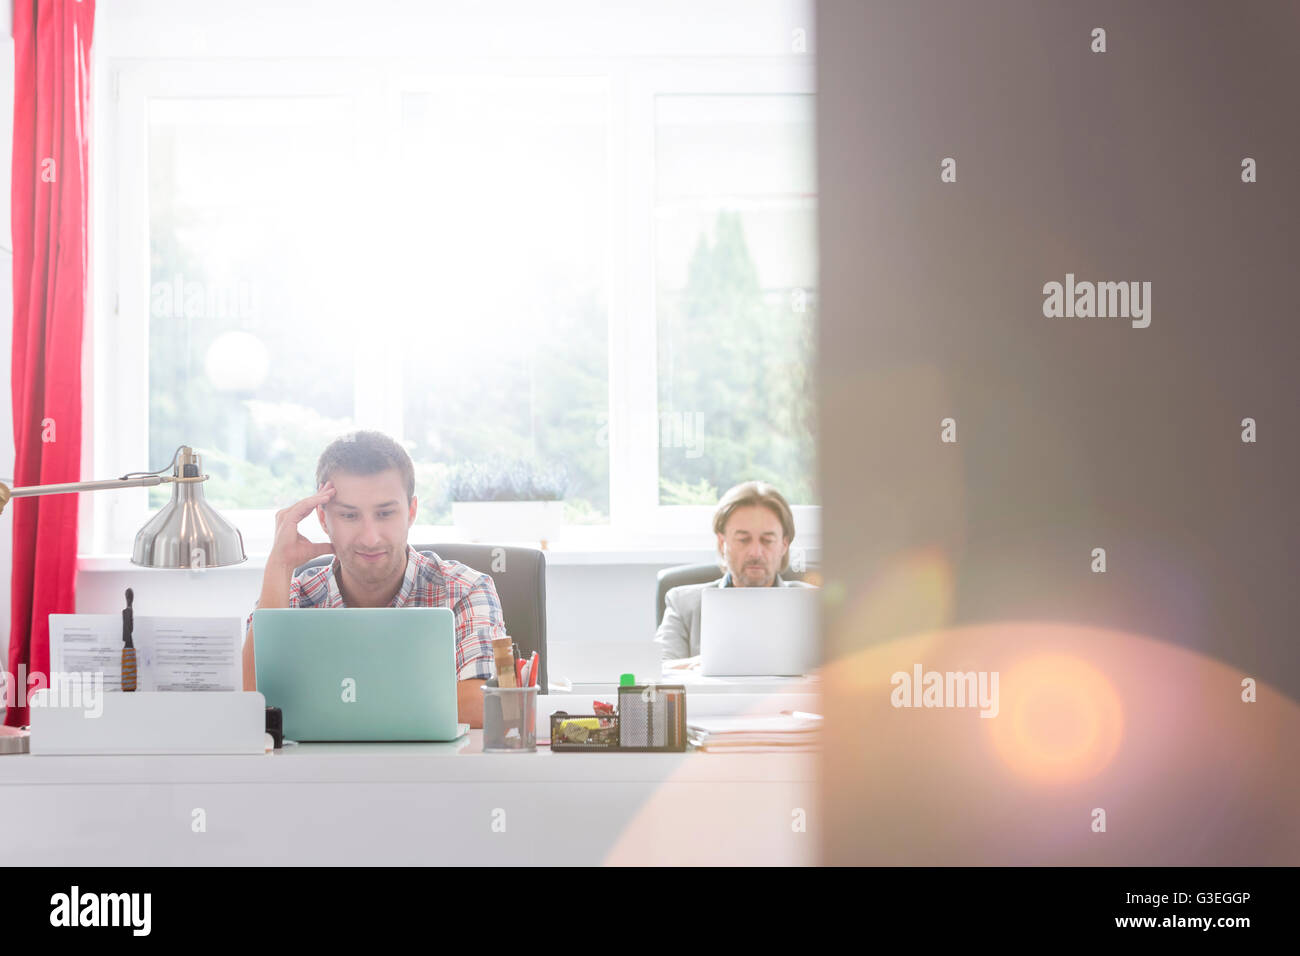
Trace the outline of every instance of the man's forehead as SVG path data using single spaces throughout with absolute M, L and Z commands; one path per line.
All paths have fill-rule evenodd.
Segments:
M 781 533 L 782 529 L 780 519 L 768 508 L 761 506 L 750 506 L 743 508 L 737 509 L 728 520 L 726 528 L 727 533 Z
M 336 490 L 332 503 L 356 507 L 378 506 L 391 503 L 401 504 L 407 496 L 400 475 L 394 470 L 367 475 L 357 475 L 345 473 L 339 473 L 329 478 Z

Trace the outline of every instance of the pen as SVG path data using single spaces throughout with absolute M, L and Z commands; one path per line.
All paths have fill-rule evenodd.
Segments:
M 822 720 L 822 715 L 814 713 L 804 712 L 793 710 L 783 710 L 779 713 L 782 715 L 805 719 Z
M 539 657 L 538 652 L 534 651 L 531 656 L 528 666 L 528 671 L 529 681 L 525 686 L 537 686 L 538 678 L 538 667 Z

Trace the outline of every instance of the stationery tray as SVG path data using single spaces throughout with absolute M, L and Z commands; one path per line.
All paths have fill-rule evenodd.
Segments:
M 551 751 L 556 752 L 609 752 L 619 750 L 619 721 L 617 716 L 602 716 L 594 714 L 571 715 L 563 712 L 551 714 L 550 721 Z

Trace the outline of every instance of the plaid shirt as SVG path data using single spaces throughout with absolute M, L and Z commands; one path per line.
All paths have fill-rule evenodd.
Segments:
M 452 609 L 455 619 L 457 680 L 488 679 L 494 676 L 492 639 L 507 636 L 499 600 L 492 578 L 456 561 L 445 561 L 432 551 L 418 552 L 408 543 L 408 558 L 402 583 L 389 607 L 446 607 Z M 328 565 L 309 569 L 294 576 L 289 589 L 289 608 L 346 608 L 336 577 L 337 558 Z M 245 640 L 251 628 L 253 617 L 251 612 L 246 623 Z

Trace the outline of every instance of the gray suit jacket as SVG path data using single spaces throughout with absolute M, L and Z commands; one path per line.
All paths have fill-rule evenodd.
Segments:
M 702 593 L 706 588 L 720 588 L 726 579 L 725 575 L 717 581 L 701 584 L 684 585 L 670 589 L 665 596 L 665 609 L 663 618 L 656 633 L 655 642 L 661 646 L 663 660 L 670 660 L 700 655 L 700 628 Z M 778 575 L 778 587 L 812 587 L 804 582 L 783 579 Z

